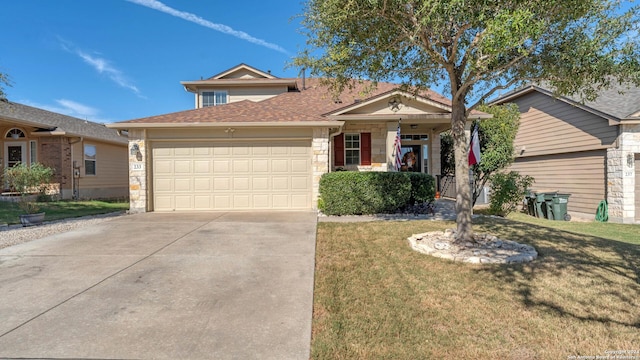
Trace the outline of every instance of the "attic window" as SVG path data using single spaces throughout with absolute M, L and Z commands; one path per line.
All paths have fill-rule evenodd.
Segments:
M 25 138 L 25 135 L 23 131 L 19 129 L 15 128 L 12 128 L 14 129 L 9 130 L 6 135 L 6 138 L 17 139 L 21 138 Z

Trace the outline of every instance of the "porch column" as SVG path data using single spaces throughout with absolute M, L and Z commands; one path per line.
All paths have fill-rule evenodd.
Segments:
M 387 171 L 395 171 L 395 158 L 394 153 L 395 149 L 395 139 L 397 131 L 398 124 L 397 120 L 392 122 L 387 122 L 386 147 L 386 157 Z
M 329 159 L 329 128 L 313 128 L 312 151 L 313 151 L 312 164 L 313 177 L 312 182 L 312 205 L 313 209 L 317 209 L 317 203 L 319 195 L 319 182 L 322 175 L 328 172 L 330 164 Z
M 141 213 L 149 211 L 148 202 L 148 182 L 147 170 L 150 168 L 149 161 L 150 156 L 147 152 L 146 139 L 146 132 L 143 130 L 129 130 L 129 142 L 127 151 L 129 158 L 129 183 L 130 213 Z
M 429 153 L 430 151 L 429 158 L 430 163 L 429 166 L 430 175 L 435 177 L 441 175 L 441 148 L 440 133 L 439 131 L 431 130 L 429 137 L 430 140 Z

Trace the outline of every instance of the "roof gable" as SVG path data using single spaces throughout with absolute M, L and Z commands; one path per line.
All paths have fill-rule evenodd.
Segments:
M 451 107 L 447 104 L 442 103 L 423 96 L 416 96 L 400 90 L 392 90 L 379 95 L 368 98 L 363 101 L 357 102 L 327 114 L 333 116 L 370 114 L 368 115 L 402 115 L 432 113 L 436 114 L 451 113 Z
M 270 72 L 265 72 L 245 64 L 241 62 L 241 64 L 217 74 L 209 78 L 208 80 L 233 79 L 278 79 L 274 76 L 269 73 Z
M 525 95 L 531 92 L 535 91 L 564 102 L 588 112 L 595 114 L 604 118 L 615 122 L 629 118 L 633 118 L 640 115 L 640 87 L 631 86 L 614 83 L 610 88 L 601 90 L 596 100 L 583 102 L 579 98 L 572 96 L 555 96 L 552 90 L 540 85 L 529 85 L 506 94 L 491 102 L 498 104 L 506 103 Z
M 119 136 L 115 130 L 107 128 L 105 125 L 69 116 L 25 105 L 13 102 L 0 102 L 0 120 L 5 119 L 15 123 L 37 128 L 40 131 L 48 131 L 57 135 L 73 136 L 84 137 L 109 142 L 126 144 L 128 140 L 126 138 Z

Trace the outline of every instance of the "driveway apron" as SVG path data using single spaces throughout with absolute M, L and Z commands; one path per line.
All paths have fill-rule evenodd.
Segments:
M 310 347 L 316 226 L 316 213 L 310 212 L 251 212 L 149 213 L 119 217 L 98 224 L 0 250 L 0 358 L 117 359 L 308 359 Z

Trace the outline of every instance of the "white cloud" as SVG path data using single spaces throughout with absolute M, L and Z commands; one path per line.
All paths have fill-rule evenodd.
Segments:
M 58 99 L 54 101 L 58 104 L 54 105 L 41 104 L 28 100 L 21 100 L 16 102 L 38 108 L 53 112 L 78 118 L 100 123 L 105 123 L 110 121 L 98 118 L 100 110 L 87 105 L 85 105 L 75 101 L 66 99 Z
M 92 55 L 83 50 L 78 48 L 72 43 L 59 37 L 58 39 L 63 49 L 80 57 L 84 61 L 95 69 L 98 73 L 106 75 L 110 79 L 118 85 L 122 87 L 130 90 L 137 95 L 142 97 L 138 88 L 124 75 L 122 71 L 113 66 L 109 61 L 96 55 Z
M 232 28 L 226 25 L 214 23 L 204 19 L 194 14 L 177 10 L 170 7 L 157 0 L 126 0 L 128 1 L 143 6 L 172 15 L 208 28 L 230 35 L 255 44 L 289 55 L 289 52 L 280 46 L 254 37 L 242 31 L 235 30 Z

